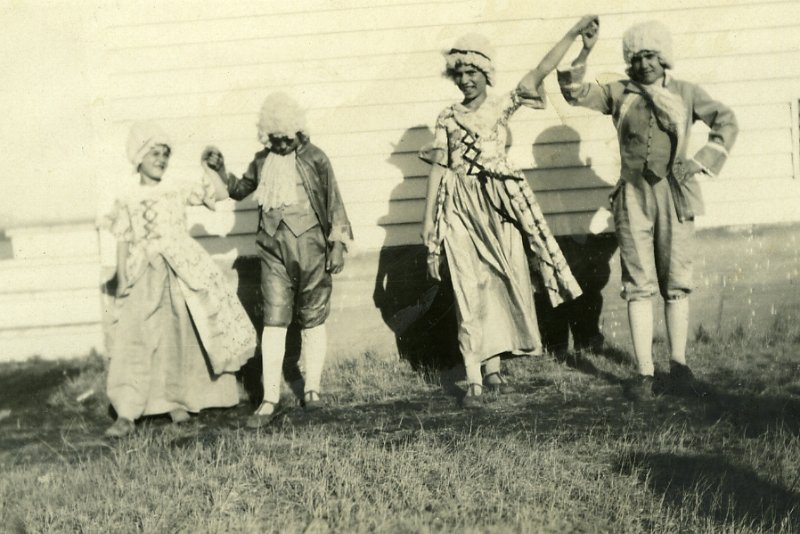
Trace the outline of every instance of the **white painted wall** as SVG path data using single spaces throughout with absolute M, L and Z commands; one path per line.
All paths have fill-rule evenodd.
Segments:
M 175 135 L 174 170 L 189 176 L 197 172 L 197 157 L 203 145 L 212 140 L 223 148 L 232 171 L 242 172 L 258 147 L 254 125 L 261 100 L 270 91 L 283 88 L 308 105 L 313 140 L 329 154 L 334 164 L 361 248 L 417 243 L 428 166 L 416 158 L 416 148 L 428 141 L 437 112 L 460 96 L 454 86 L 442 77 L 442 53 L 460 33 L 478 30 L 497 44 L 498 90 L 509 90 L 583 12 L 600 10 L 602 39 L 593 54 L 590 74 L 622 73 L 621 34 L 631 23 L 650 18 L 660 18 L 675 33 L 676 76 L 703 84 L 712 95 L 735 107 L 742 125 L 740 139 L 721 178 L 705 185 L 709 214 L 698 223 L 709 226 L 797 219 L 800 190 L 794 174 L 792 123 L 791 102 L 800 96 L 800 1 L 710 0 L 699 6 L 690 1 L 612 2 L 470 1 L 385 0 L 381 2 L 312 0 L 289 3 L 192 3 L 171 5 L 169 9 L 117 8 L 105 10 L 106 71 L 109 75 L 107 116 L 118 155 L 130 120 L 154 118 Z M 512 122 L 513 145 L 509 154 L 528 174 L 555 231 L 560 234 L 609 229 L 607 213 L 603 211 L 610 185 L 616 181 L 619 161 L 610 119 L 565 105 L 553 76 L 546 81 L 551 104 L 547 111 L 521 110 Z M 246 203 L 221 207 L 222 216 L 198 216 L 195 232 L 247 234 L 255 227 L 254 204 Z M 704 142 L 706 130 L 698 125 L 694 138 L 696 147 Z

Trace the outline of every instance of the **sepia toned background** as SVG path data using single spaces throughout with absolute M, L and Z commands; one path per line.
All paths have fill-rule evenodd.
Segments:
M 743 0 L 594 2 L 382 0 L 297 0 L 290 2 L 6 2 L 1 6 L 5 113 L 1 127 L 5 171 L 0 181 L 0 359 L 77 354 L 102 347 L 103 298 L 99 286 L 113 260 L 113 244 L 96 229 L 95 220 L 124 182 L 135 180 L 123 154 L 130 122 L 155 119 L 170 134 L 174 142 L 170 174 L 188 180 L 199 178 L 199 153 L 208 142 L 221 147 L 231 172 L 241 173 L 259 147 L 255 133 L 256 114 L 265 95 L 274 90 L 286 90 L 308 108 L 311 139 L 332 158 L 357 241 L 335 292 L 333 321 L 358 334 L 359 349 L 391 344 L 393 328 L 375 299 L 388 252 L 413 259 L 389 261 L 414 269 L 428 168 L 415 154 L 432 136 L 433 121 L 442 108 L 460 97 L 456 87 L 442 77 L 442 52 L 462 33 L 475 30 L 488 36 L 497 48 L 497 91 L 510 90 L 582 13 L 595 12 L 600 16 L 601 39 L 591 57 L 589 76 L 600 79 L 624 75 L 620 36 L 632 23 L 653 18 L 663 21 L 674 33 L 675 77 L 699 83 L 713 96 L 734 108 L 740 123 L 740 137 L 722 175 L 703 184 L 708 214 L 697 221 L 703 227 L 800 221 L 800 170 L 798 120 L 800 86 L 800 2 Z M 520 110 L 511 122 L 510 158 L 526 172 L 555 233 L 562 236 L 601 234 L 612 230 L 606 197 L 617 178 L 619 159 L 615 133 L 608 117 L 569 107 L 559 95 L 555 75 L 545 81 L 550 104 L 545 111 Z M 192 210 L 190 228 L 242 289 L 242 269 L 233 269 L 238 259 L 252 254 L 256 214 L 254 202 L 224 201 L 215 212 Z M 692 136 L 695 147 L 704 143 L 706 128 L 697 124 Z M 333 336 L 332 343 L 352 347 L 353 340 Z

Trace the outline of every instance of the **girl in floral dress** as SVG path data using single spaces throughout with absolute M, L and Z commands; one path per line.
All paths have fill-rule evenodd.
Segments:
M 111 337 L 107 392 L 118 418 L 106 432 L 109 437 L 122 437 L 134 429 L 134 420 L 142 416 L 169 413 L 175 423 L 188 419 L 188 412 L 196 412 L 209 407 L 228 407 L 238 404 L 238 389 L 234 373 L 254 354 L 256 334 L 237 297 L 210 256 L 188 233 L 186 226 L 186 206 L 203 204 L 213 209 L 215 200 L 227 197 L 224 186 L 214 174 L 206 174 L 199 182 L 187 184 L 163 178 L 170 158 L 170 142 L 161 129 L 150 123 L 137 123 L 132 127 L 127 146 L 128 157 L 139 175 L 139 184 L 120 196 L 103 222 L 117 238 L 117 295 L 115 301 L 116 320 Z
M 437 118 L 433 145 L 421 150 L 420 157 L 433 165 L 429 180 L 423 234 L 428 251 L 428 272 L 435 279 L 440 280 L 440 257 L 444 253 L 454 289 L 459 326 L 458 339 L 466 370 L 468 387 L 463 406 L 470 408 L 480 406 L 483 384 L 502 393 L 511 389 L 500 373 L 500 354 L 506 352 L 541 353 L 542 345 L 536 321 L 528 256 L 534 268 L 536 289 L 547 292 L 553 305 L 580 295 L 581 291 L 547 225 L 524 175 L 509 164 L 506 157 L 507 123 L 512 114 L 523 105 L 536 109 L 544 109 L 546 102 L 542 81 L 555 67 L 580 33 L 596 31 L 596 16 L 585 16 L 549 51 L 536 68 L 527 74 L 512 92 L 496 96 L 487 96 L 487 86 L 494 83 L 493 49 L 484 37 L 473 34 L 462 37 L 445 55 L 448 75 L 465 95 L 462 102 L 447 107 Z M 481 376 L 481 364 L 485 365 L 486 377 Z

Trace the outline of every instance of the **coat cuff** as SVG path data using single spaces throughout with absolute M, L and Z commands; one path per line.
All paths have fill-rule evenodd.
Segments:
M 707 174 L 711 176 L 716 176 L 721 170 L 728 156 L 728 151 L 721 144 L 710 142 L 694 155 L 693 159 L 703 170 Z
M 546 93 L 542 83 L 535 87 L 530 79 L 529 81 L 529 76 L 533 76 L 534 70 L 523 78 L 512 93 L 512 100 L 519 105 L 534 109 L 545 109 L 547 105 Z
M 561 91 L 566 100 L 571 103 L 575 101 L 578 97 L 582 88 L 586 70 L 586 63 L 580 63 L 564 70 L 557 70 L 557 77 Z
M 329 243 L 339 242 L 343 244 L 346 250 L 348 250 L 353 241 L 353 236 L 351 228 L 349 225 L 337 225 L 332 227 L 328 239 Z

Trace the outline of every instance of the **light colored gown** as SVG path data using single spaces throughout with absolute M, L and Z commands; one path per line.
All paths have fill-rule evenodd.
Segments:
M 204 408 L 232 406 L 238 404 L 238 388 L 233 373 L 255 353 L 256 333 L 236 295 L 211 257 L 187 232 L 186 206 L 204 204 L 213 210 L 215 199 L 213 184 L 205 177 L 194 184 L 173 183 L 166 179 L 156 186 L 138 186 L 119 198 L 105 220 L 106 225 L 118 239 L 128 243 L 129 253 L 126 264 L 128 285 L 114 303 L 115 320 L 112 327 L 107 393 L 118 415 L 133 420 L 140 416 L 165 413 L 177 409 L 196 412 Z
M 459 325 L 459 346 L 466 365 L 473 365 L 505 351 L 541 353 L 542 345 L 537 325 L 527 247 L 530 251 L 534 269 L 546 263 L 548 267 L 537 284 L 551 294 L 556 305 L 560 298 L 573 298 L 580 294 L 580 289 L 571 274 L 522 173 L 509 164 L 506 153 L 507 123 L 512 114 L 523 104 L 535 108 L 543 108 L 546 100 L 535 92 L 519 87 L 512 92 L 497 96 L 489 95 L 477 110 L 471 110 L 461 104 L 450 105 L 437 117 L 433 146 L 421 150 L 420 158 L 447 168 L 438 192 L 435 220 L 437 242 L 428 245 L 429 249 L 444 248 L 454 289 Z M 480 171 L 495 173 L 493 178 Z

